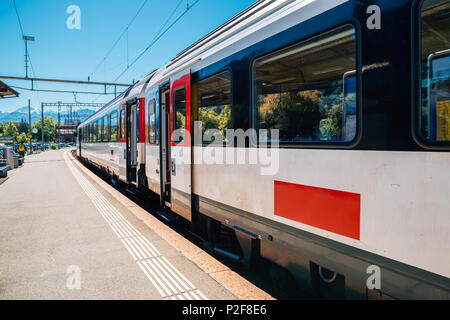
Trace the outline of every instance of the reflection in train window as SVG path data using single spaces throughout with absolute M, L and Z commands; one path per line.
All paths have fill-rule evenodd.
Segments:
M 125 138 L 125 110 L 121 110 L 120 113 L 120 140 L 124 140 Z
M 419 132 L 422 138 L 430 142 L 446 143 L 450 142 L 450 1 L 446 0 L 426 0 L 422 2 L 422 30 L 421 75 L 421 90 L 420 113 L 419 124 L 420 128 Z
M 178 133 L 173 134 L 173 139 L 175 144 L 183 144 L 186 139 L 186 89 L 184 88 L 178 89 L 174 92 L 173 101 L 174 110 L 173 113 L 174 119 L 173 123 L 174 131 L 179 129 Z
M 104 118 L 97 120 L 98 125 L 97 134 L 98 132 L 98 137 L 97 142 L 101 142 L 104 141 Z
M 280 143 L 350 142 L 356 138 L 356 49 L 355 30 L 353 26 L 346 26 L 313 38 L 299 44 L 263 57 L 257 60 L 254 65 L 254 88 L 256 112 L 256 127 L 268 130 L 268 140 L 270 140 L 270 130 L 278 128 Z
M 109 141 L 109 137 L 110 133 L 109 130 L 109 124 L 108 117 L 106 114 L 103 119 L 103 140 L 104 142 L 108 142 Z
M 156 144 L 156 104 L 155 100 L 153 100 L 149 102 L 149 142 L 151 144 Z
M 98 140 L 98 121 L 94 121 L 93 124 L 93 142 L 97 142 Z
M 113 111 L 110 115 L 110 137 L 111 142 L 117 142 L 118 140 L 118 129 L 119 131 L 118 124 L 118 113 L 117 111 Z
M 201 122 L 202 126 L 202 137 L 204 137 L 205 132 L 210 129 L 219 130 L 222 135 L 222 139 L 226 142 L 226 130 L 232 128 L 231 97 L 231 75 L 229 71 L 226 71 L 221 73 L 200 81 L 193 85 L 193 103 L 195 116 L 195 120 Z M 211 143 L 211 141 L 203 141 L 203 143 Z

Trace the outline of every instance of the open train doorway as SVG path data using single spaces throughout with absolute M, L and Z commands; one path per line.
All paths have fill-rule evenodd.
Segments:
M 160 96 L 161 134 L 161 181 L 161 193 L 162 197 L 161 198 L 162 204 L 167 207 L 171 208 L 171 184 L 170 163 L 171 145 L 170 141 L 171 137 L 170 132 L 170 86 L 166 85 L 160 89 L 161 96 Z
M 127 161 L 127 179 L 128 183 L 137 184 L 137 158 L 138 148 L 137 150 L 138 132 L 139 129 L 138 124 L 138 105 L 137 99 L 133 99 L 127 103 L 126 112 L 126 133 L 127 141 L 126 139 Z

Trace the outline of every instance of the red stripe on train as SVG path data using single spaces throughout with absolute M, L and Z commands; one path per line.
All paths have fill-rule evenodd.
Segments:
M 361 196 L 359 194 L 327 189 L 275 181 L 275 215 L 281 217 L 315 227 L 358 240 L 360 240 L 360 204 Z

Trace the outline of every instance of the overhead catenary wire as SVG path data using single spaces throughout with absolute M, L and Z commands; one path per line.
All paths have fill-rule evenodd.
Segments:
M 184 15 L 197 4 L 200 0 L 196 0 L 193 4 L 189 6 L 189 4 L 187 7 L 172 23 L 163 31 L 158 32 L 154 39 L 151 42 L 131 63 L 114 81 L 114 82 L 121 78 L 144 54 L 166 34 Z M 179 6 L 183 1 L 184 0 L 181 0 L 177 7 L 176 7 L 174 11 L 175 13 Z M 173 13 L 165 23 L 166 26 L 168 22 L 173 15 Z
M 24 36 L 23 26 L 22 28 L 22 26 L 20 17 L 18 11 L 17 6 L 15 0 L 12 0 L 14 5 L 15 10 L 17 18 L 18 18 L 18 21 L 20 28 L 22 36 Z
M 103 58 L 95 68 L 90 74 L 90 76 L 93 76 L 94 74 L 102 64 L 104 64 L 106 60 L 113 50 L 117 45 L 124 35 L 127 34 L 130 27 L 148 2 L 148 0 L 144 0 L 144 1 L 134 16 L 114 43 L 113 45 L 107 52 Z
M 120 75 L 116 78 L 114 82 L 121 78 L 145 53 L 159 41 L 181 18 L 201 0 L 197 0 L 190 6 L 188 2 L 186 9 L 165 29 L 164 28 L 168 24 L 175 14 L 184 0 L 180 0 L 175 8 L 166 20 L 155 36 L 147 47 L 130 63 Z M 97 101 L 98 97 L 93 101 L 93 102 Z

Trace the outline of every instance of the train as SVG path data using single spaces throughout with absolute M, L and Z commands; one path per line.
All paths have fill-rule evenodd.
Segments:
M 250 266 L 266 261 L 270 262 L 270 273 L 282 289 L 295 285 L 321 298 L 342 299 L 450 299 L 450 0 L 260 0 L 181 52 L 165 65 L 150 73 L 78 126 L 77 156 L 83 161 L 101 168 L 109 177 L 156 199 L 164 209 L 187 223 L 194 232 L 211 243 L 211 247 L 237 257 Z M 231 244 L 221 247 L 224 237 Z

